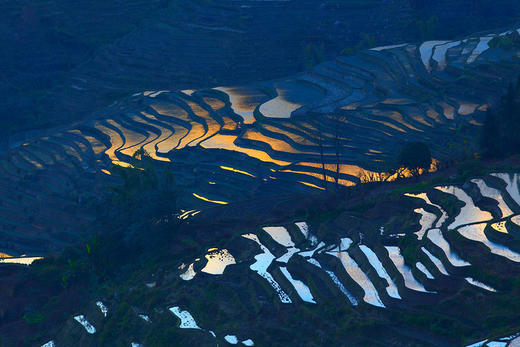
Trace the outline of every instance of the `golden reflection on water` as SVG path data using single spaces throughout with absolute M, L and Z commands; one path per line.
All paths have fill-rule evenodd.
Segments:
M 182 138 L 188 134 L 188 129 L 182 126 L 175 124 L 170 125 L 174 128 L 174 132 L 171 136 L 157 144 L 158 152 L 163 153 L 167 153 L 176 148 L 178 148 L 180 142 Z
M 279 128 L 269 124 L 262 124 L 262 127 L 267 130 L 273 132 L 283 135 L 288 137 L 298 144 L 312 146 L 317 146 L 318 144 L 317 142 L 313 142 L 306 138 L 286 130 L 280 129 Z M 304 129 L 299 129 L 295 126 L 295 130 L 297 130 L 305 132 Z M 309 134 L 308 134 L 306 135 L 313 136 Z
M 258 131 L 253 129 L 248 129 L 242 136 L 242 138 L 261 142 L 265 143 L 274 150 L 277 151 L 289 153 L 307 154 L 311 154 L 316 155 L 320 153 L 316 152 L 306 151 L 301 151 L 296 149 L 286 142 L 282 140 L 266 136 Z
M 156 101 L 149 106 L 161 115 L 180 119 L 186 121 L 191 121 L 190 116 L 189 118 L 188 112 L 179 106 L 170 102 L 171 103 Z
M 297 182 L 307 186 L 321 190 L 325 190 L 325 188 L 321 187 L 318 186 L 311 183 L 310 183 L 303 181 L 299 181 Z
M 203 101 L 207 104 L 215 111 L 219 110 L 225 107 L 225 103 L 218 99 L 210 97 L 202 97 Z
M 434 120 L 435 122 L 442 123 L 442 121 L 440 117 L 439 118 L 439 113 L 434 110 L 433 108 L 429 108 L 426 112 L 426 115 L 430 118 Z
M 173 133 L 169 130 L 158 125 L 154 123 L 150 123 L 147 118 L 142 111 L 143 118 L 134 115 L 132 118 L 135 122 L 140 123 L 159 129 L 160 133 L 159 135 L 152 133 L 148 132 L 150 137 L 147 139 L 147 143 L 141 147 L 149 154 L 152 159 L 160 161 L 171 162 L 168 158 L 157 156 L 156 152 L 156 144 L 162 141 L 168 137 Z
M 360 172 L 366 172 L 373 173 L 373 172 L 356 165 L 346 164 L 339 164 L 339 170 L 340 174 L 346 174 L 359 177 Z M 308 166 L 316 168 L 322 169 L 322 163 L 308 162 L 299 162 L 296 164 L 303 166 Z M 325 170 L 332 172 L 336 172 L 336 164 L 329 164 L 325 163 Z
M 260 113 L 266 117 L 271 118 L 290 118 L 292 112 L 303 106 L 303 104 L 291 102 L 286 99 L 289 93 L 288 89 L 275 88 L 278 96 L 268 101 L 261 104 L 259 109 Z
M 415 113 L 409 112 L 410 117 L 414 119 L 415 121 L 424 125 L 432 128 L 433 126 L 432 124 L 427 121 L 425 115 L 420 113 Z
M 89 142 L 90 146 L 96 156 L 102 153 L 106 150 L 106 146 L 94 137 L 81 133 L 79 130 L 73 130 L 69 132 L 79 135 L 83 137 L 84 138 Z
M 109 118 L 106 122 L 116 128 L 122 133 L 124 137 L 123 142 L 124 140 L 124 144 L 119 150 L 120 152 L 129 156 L 133 155 L 133 153 L 137 150 L 136 146 L 145 142 L 150 134 L 147 136 L 129 129 L 118 122 Z
M 29 157 L 30 156 L 24 155 L 20 150 L 19 154 L 21 157 L 30 163 L 38 169 L 42 169 L 44 167 L 41 164 L 34 160 Z
M 384 118 L 389 118 L 399 123 L 408 128 L 416 131 L 423 132 L 423 130 L 417 128 L 412 125 L 404 120 L 403 115 L 396 111 L 388 111 L 372 110 L 372 114 L 379 117 Z M 399 128 L 397 128 L 397 130 L 404 131 Z
M 213 203 L 218 204 L 225 205 L 229 203 L 224 201 L 213 200 L 209 199 L 195 193 L 192 193 L 194 197 L 198 198 L 199 199 L 204 201 Z
M 187 135 L 182 138 L 178 148 L 179 149 L 186 147 L 189 143 L 195 140 L 200 139 L 203 137 L 206 132 L 202 124 L 197 122 L 191 122 L 191 128 L 187 134 Z
M 284 170 L 280 170 L 277 172 L 288 173 L 301 174 L 306 175 L 317 178 L 318 179 L 323 180 L 323 175 L 319 173 L 303 171 L 292 170 L 288 169 L 282 169 Z M 345 186 L 351 186 L 355 185 L 355 183 L 344 179 L 338 179 L 338 184 Z M 335 182 L 335 178 L 329 173 L 325 175 L 328 182 Z
M 134 168 L 134 166 L 128 163 L 122 161 L 116 160 L 112 160 L 112 164 L 117 165 L 123 167 L 130 168 Z
M 279 160 L 274 159 L 265 152 L 260 150 L 244 148 L 238 146 L 233 143 L 237 139 L 237 135 L 228 135 L 216 134 L 216 135 L 200 143 L 203 148 L 208 148 L 223 149 L 227 150 L 234 151 L 246 154 L 251 157 L 266 162 L 268 162 L 283 166 L 291 164 L 290 162 Z
M 218 90 L 227 94 L 229 98 L 233 112 L 237 114 L 243 118 L 245 124 L 251 124 L 255 122 L 253 112 L 260 103 L 261 99 L 267 96 L 253 89 L 243 89 L 239 87 L 218 87 L 214 90 Z
M 371 117 L 367 116 L 366 116 L 362 118 L 364 118 L 370 121 L 374 122 L 379 123 L 393 129 L 403 133 L 405 133 L 407 132 L 403 129 L 397 126 L 392 123 L 382 120 L 375 119 Z M 388 136 L 393 136 L 392 134 L 386 133 Z
M 111 147 L 106 149 L 105 152 L 108 156 L 110 160 L 115 161 L 119 160 L 118 159 L 115 154 L 115 151 L 119 149 L 123 146 L 123 140 L 119 134 L 113 130 L 108 128 L 103 125 L 99 123 L 94 123 L 94 127 L 103 133 L 109 136 L 111 145 Z
M 445 102 L 439 102 L 437 103 L 443 110 L 444 116 L 448 119 L 453 120 L 454 118 L 455 112 L 455 108 L 449 104 L 448 104 Z
M 256 176 L 248 172 L 240 170 L 225 166 L 220 166 L 221 169 L 238 173 L 246 175 L 253 177 L 257 177 Z

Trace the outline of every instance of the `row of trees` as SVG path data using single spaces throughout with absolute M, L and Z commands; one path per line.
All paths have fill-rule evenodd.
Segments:
M 520 154 L 520 78 L 515 85 L 510 84 L 507 93 L 501 99 L 499 103 L 495 108 L 487 110 L 486 116 L 480 140 L 480 144 L 482 155 L 487 158 L 499 158 L 514 154 Z
M 382 182 L 399 179 L 406 177 L 416 177 L 430 170 L 433 161 L 430 149 L 426 143 L 420 142 L 406 142 L 394 158 L 382 164 L 379 170 L 371 171 L 361 170 L 359 176 L 361 183 Z M 332 114 L 327 116 L 335 120 L 335 125 L 332 139 L 325 137 L 323 131 L 321 122 L 317 122 L 319 152 L 321 165 L 322 189 L 340 191 L 341 169 L 343 161 L 342 154 L 345 149 L 342 140 L 342 133 L 350 131 L 341 125 L 347 122 L 347 117 L 340 114 Z M 333 155 L 325 155 L 325 146 L 332 147 L 334 151 Z

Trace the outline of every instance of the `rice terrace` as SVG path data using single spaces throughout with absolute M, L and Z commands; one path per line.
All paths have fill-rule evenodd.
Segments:
M 423 346 L 520 347 L 520 17 L 520 4 L 509 0 L 319 0 L 260 0 L 44 1 L 9 0 L 0 5 L 2 41 L 0 89 L 0 346 Z

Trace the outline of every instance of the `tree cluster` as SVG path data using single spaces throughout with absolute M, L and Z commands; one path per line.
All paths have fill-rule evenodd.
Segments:
M 369 171 L 364 171 L 360 172 L 360 183 L 383 182 L 398 179 L 405 177 L 416 177 L 430 170 L 433 161 L 430 149 L 426 143 L 420 142 L 406 142 L 393 163 L 389 163 L 384 169 L 382 168 L 373 172 Z
M 410 142 L 405 144 L 399 155 L 398 160 L 398 166 L 401 168 L 405 168 L 409 170 L 412 176 L 418 176 L 421 172 L 428 171 L 432 162 L 432 158 L 430 150 L 427 144 L 420 142 Z

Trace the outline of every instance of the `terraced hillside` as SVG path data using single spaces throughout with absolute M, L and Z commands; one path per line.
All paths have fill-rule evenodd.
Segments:
M 344 0 L 255 1 L 243 0 L 155 0 L 151 1 L 133 0 L 122 3 L 118 0 L 69 1 L 65 0 L 5 0 L 0 6 L 0 43 L 3 49 L 0 55 L 0 94 L 10 96 L 0 99 L 0 149 L 5 147 L 13 131 L 39 129 L 82 119 L 94 111 L 109 105 L 117 98 L 142 90 L 153 89 L 175 89 L 209 87 L 219 84 L 232 84 L 276 78 L 300 71 L 318 62 L 334 57 L 343 49 L 360 45 L 366 47 L 371 42 L 387 44 L 403 39 L 413 41 L 429 39 L 433 37 L 457 37 L 481 30 L 513 25 L 520 6 L 516 2 L 508 0 L 482 0 L 469 2 L 465 0 L 422 1 L 412 0 L 372 1 Z
M 35 129 L 79 119 L 125 95 L 148 88 L 181 88 L 264 79 L 290 74 L 304 68 L 304 49 L 307 44 L 323 45 L 321 54 L 328 56 L 335 55 L 349 43 L 357 40 L 358 31 L 373 32 L 385 27 L 388 31 L 381 31 L 384 43 L 403 28 L 402 20 L 390 24 L 382 21 L 388 14 L 397 17 L 401 12 L 403 20 L 407 19 L 407 10 L 393 4 L 382 4 L 378 1 L 362 3 L 355 1 L 343 1 L 339 12 L 336 4 L 328 5 L 318 0 L 292 1 L 211 1 L 185 0 L 129 1 L 123 5 L 118 1 L 83 1 L 72 3 L 62 0 L 50 3 L 43 1 L 5 1 L 0 15 L 3 50 L 0 61 L 4 66 L 0 82 L 0 90 L 11 97 L 0 100 L 2 129 L 20 130 L 28 128 Z M 370 9 L 383 8 L 379 15 L 370 14 Z M 306 21 L 317 23 L 311 28 L 306 25 Z M 3 137 L 10 132 L 2 130 Z M 272 18 L 285 18 L 274 22 Z
M 271 345 L 276 335 L 276 345 L 333 344 L 341 339 L 347 345 L 384 345 L 459 346 L 481 341 L 470 346 L 517 346 L 520 327 L 519 287 L 520 275 L 520 174 L 499 172 L 472 179 L 462 185 L 437 185 L 424 191 L 401 194 L 398 208 L 389 213 L 384 201 L 373 218 L 347 211 L 325 229 L 298 219 L 284 223 L 259 225 L 258 229 L 236 229 L 231 234 L 224 225 L 213 225 L 222 236 L 196 239 L 200 253 L 185 254 L 182 259 L 171 259 L 159 272 L 132 280 L 130 292 L 105 297 L 68 317 L 64 327 L 42 336 L 42 343 L 51 339 L 58 345 L 78 341 L 82 345 L 101 343 L 111 336 L 124 343 L 153 345 L 158 329 L 174 329 L 178 344 L 217 344 Z M 192 237 L 197 234 L 199 216 L 190 216 Z M 393 223 L 400 215 L 402 221 L 413 219 L 412 227 Z
M 137 93 L 110 106 L 87 121 L 48 131 L 45 135 L 16 143 L 0 162 L 3 178 L 0 210 L 2 238 L 1 251 L 12 254 L 48 252 L 76 239 L 81 226 L 90 218 L 88 206 L 107 186 L 120 183 L 119 175 L 111 175 L 112 165 L 129 166 L 135 162 L 134 153 L 139 150 L 148 154 L 157 169 L 173 171 L 177 185 L 184 188 L 180 205 L 189 210 L 256 197 L 274 197 L 284 193 L 318 191 L 338 185 L 347 186 L 359 183 L 369 172 L 380 172 L 392 161 L 405 141 L 423 141 L 429 144 L 435 159 L 443 160 L 465 150 L 467 141 L 478 133 L 484 112 L 511 79 L 511 71 L 517 67 L 520 44 L 519 30 L 452 41 L 438 41 L 373 48 L 353 56 L 343 56 L 319 65 L 311 71 L 282 79 L 241 86 L 229 86 L 198 90 L 171 91 L 165 90 Z

